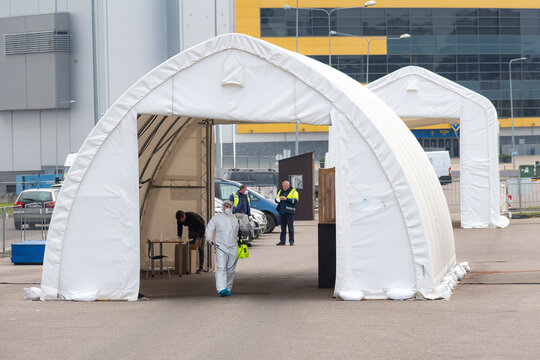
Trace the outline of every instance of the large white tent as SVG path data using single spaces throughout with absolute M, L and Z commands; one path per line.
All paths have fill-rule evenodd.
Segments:
M 463 272 L 456 259 L 452 226 L 444 195 L 427 157 L 408 128 L 391 109 L 362 85 L 336 70 L 314 60 L 245 35 L 227 34 L 201 43 L 174 56 L 141 78 L 114 103 L 85 140 L 62 188 L 48 233 L 42 277 L 42 299 L 76 299 L 82 294 L 95 294 L 97 299 L 136 300 L 139 288 L 141 252 L 147 237 L 174 234 L 173 212 L 179 208 L 192 209 L 208 217 L 212 214 L 212 125 L 217 123 L 250 122 L 276 123 L 295 122 L 318 125 L 332 125 L 333 134 L 332 151 L 336 169 L 337 259 L 335 294 L 342 299 L 424 297 L 430 299 L 449 296 L 456 275 Z
M 498 160 L 499 156 L 498 144 L 499 126 L 496 111 L 492 103 L 485 97 L 426 69 L 414 66 L 407 66 L 366 85 L 369 89 L 385 102 L 411 127 L 416 127 L 444 123 L 460 124 L 460 170 L 461 224 L 463 228 L 507 227 L 510 221 L 500 214 L 500 192 Z

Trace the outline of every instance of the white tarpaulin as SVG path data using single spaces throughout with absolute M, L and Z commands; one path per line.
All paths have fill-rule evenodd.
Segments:
M 170 202 L 184 195 L 179 191 L 153 197 L 144 190 L 147 185 L 158 191 L 183 181 L 198 181 L 201 174 L 187 171 L 195 166 L 182 167 L 183 173 L 172 173 L 171 158 L 177 157 L 177 162 L 205 158 L 200 150 L 189 152 L 185 141 L 175 141 L 180 137 L 205 139 L 197 134 L 197 124 L 213 124 L 221 122 L 297 122 L 316 125 L 333 125 L 331 151 L 336 170 L 337 260 L 335 294 L 343 299 L 423 297 L 432 298 L 448 297 L 457 277 L 465 271 L 456 261 L 452 226 L 444 195 L 429 160 L 415 138 L 398 116 L 382 101 L 359 83 L 340 72 L 312 59 L 245 35 L 227 34 L 206 41 L 182 52 L 162 64 L 143 77 L 116 101 L 91 132 L 83 144 L 60 193 L 49 230 L 43 268 L 41 299 L 72 299 L 83 293 L 97 293 L 97 299 L 119 299 L 136 300 L 139 288 L 140 248 L 148 233 L 148 212 L 155 212 L 153 218 L 172 218 Z M 182 155 L 175 154 L 177 146 L 184 146 Z M 160 139 L 152 146 L 150 139 Z M 195 126 L 191 133 L 185 129 Z
M 461 224 L 463 228 L 507 227 L 510 221 L 500 214 L 500 200 L 498 156 L 498 143 L 499 125 L 495 108 L 487 98 L 447 79 L 420 67 L 408 66 L 387 75 L 367 85 L 369 89 L 390 106 L 405 121 L 410 118 L 414 121 L 414 126 L 425 126 L 437 123 L 436 119 L 440 119 L 439 123 L 451 121 L 460 124 L 460 166 Z

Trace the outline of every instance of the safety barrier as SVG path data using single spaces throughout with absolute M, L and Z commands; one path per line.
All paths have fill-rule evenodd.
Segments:
M 2 241 L 2 255 L 6 256 L 10 250 L 12 244 L 23 241 L 32 240 L 45 240 L 47 236 L 48 228 L 53 209 L 45 207 L 40 205 L 26 209 L 19 206 L 9 206 L 0 208 L 0 234 Z
M 506 183 L 506 204 L 508 212 L 514 214 L 516 213 L 530 215 L 540 215 L 540 178 L 524 178 L 514 177 L 508 179 Z

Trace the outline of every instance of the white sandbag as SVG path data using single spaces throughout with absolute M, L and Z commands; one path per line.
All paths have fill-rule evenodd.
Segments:
M 468 263 L 469 262 L 462 262 L 458 264 L 461 265 L 468 273 L 471 269 L 470 267 Z
M 94 290 L 94 291 L 71 293 L 71 299 L 74 301 L 88 302 L 95 301 L 97 300 L 98 292 L 98 290 Z
M 23 288 L 26 300 L 30 300 L 35 301 L 40 299 L 41 291 L 41 289 L 37 287 L 31 287 L 29 288 Z
M 354 300 L 358 301 L 363 299 L 365 295 L 363 291 L 342 291 L 337 295 L 343 300 L 347 300 L 345 301 Z
M 442 299 L 449 300 L 452 294 L 452 289 L 449 285 L 449 284 L 444 283 L 446 284 L 442 284 L 438 287 L 436 289 L 440 294 Z
M 384 289 L 385 294 L 387 298 L 394 300 L 403 300 L 413 298 L 416 294 L 417 291 L 414 289 L 401 289 L 397 288 L 399 289 Z

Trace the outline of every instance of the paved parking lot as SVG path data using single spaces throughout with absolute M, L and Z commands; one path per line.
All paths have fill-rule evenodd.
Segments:
M 152 300 L 141 302 L 108 302 L 86 303 L 62 302 L 32 302 L 23 300 L 23 287 L 40 281 L 42 266 L 12 266 L 6 258 L 0 260 L 0 338 L 2 359 L 61 359 L 150 359 L 171 357 L 185 359 L 217 358 L 230 359 L 318 359 L 331 358 L 434 359 L 539 359 L 540 352 L 540 219 L 513 220 L 508 229 L 455 229 L 458 261 L 470 261 L 472 271 L 456 289 L 450 301 L 375 301 L 347 302 L 332 300 L 332 290 L 317 288 L 316 223 L 298 222 L 296 247 L 276 247 L 278 232 L 263 236 L 251 250 L 250 258 L 240 262 L 232 298 L 219 298 L 215 293 L 213 273 L 180 277 L 159 277 L 142 281 L 140 290 Z

